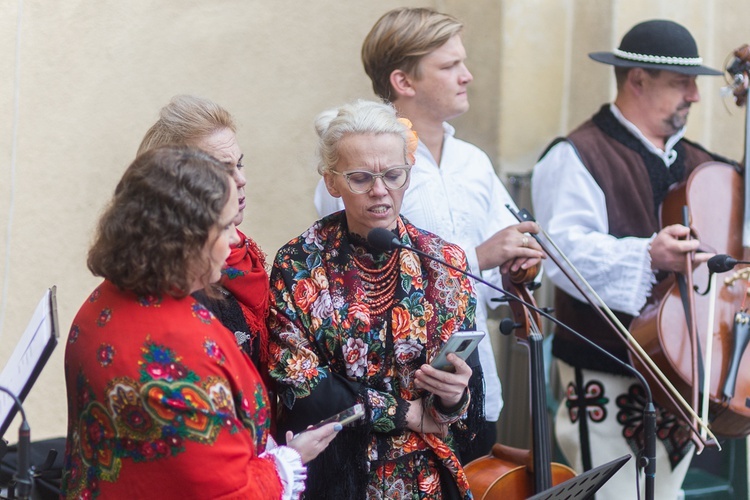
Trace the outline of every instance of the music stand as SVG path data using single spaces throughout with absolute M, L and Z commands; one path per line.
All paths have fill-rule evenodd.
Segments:
M 526 500 L 573 499 L 577 500 L 590 498 L 630 459 L 630 455 L 625 455 L 612 461 L 594 468 L 577 476 L 544 491 L 530 497 Z
M 54 286 L 47 290 L 38 305 L 25 331 L 19 340 L 11 356 L 0 374 L 0 385 L 15 394 L 21 401 L 25 399 L 57 344 L 59 334 L 56 299 L 56 287 Z M 18 410 L 12 398 L 0 391 L 0 438 L 2 438 L 10 425 Z

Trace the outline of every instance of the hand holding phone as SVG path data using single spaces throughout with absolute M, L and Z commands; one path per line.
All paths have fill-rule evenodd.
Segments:
M 343 427 L 362 418 L 363 418 L 365 414 L 364 407 L 360 402 L 346 409 L 307 428 L 303 432 L 321 427 L 329 423 L 339 422 Z M 294 435 L 293 438 L 298 437 L 301 432 Z
M 448 353 L 453 353 L 465 361 L 472 353 L 476 348 L 481 340 L 486 334 L 482 331 L 461 331 L 453 334 L 443 346 L 438 354 L 430 364 L 437 369 L 453 372 L 455 368 L 447 359 Z
M 364 417 L 364 407 L 360 402 L 330 417 L 323 420 L 312 426 L 312 428 L 318 428 L 329 423 L 337 422 L 344 426 Z

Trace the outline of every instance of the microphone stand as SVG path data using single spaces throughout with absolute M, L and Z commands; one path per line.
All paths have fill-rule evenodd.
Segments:
M 33 474 L 31 461 L 30 427 L 29 427 L 23 407 L 18 397 L 9 390 L 4 387 L 0 386 L 0 392 L 4 392 L 12 398 L 22 417 L 22 421 L 19 427 L 18 435 L 17 454 L 17 470 L 13 477 L 15 484 L 14 489 L 12 484 L 8 487 L 9 498 L 16 498 L 24 500 L 28 500 L 31 494 L 33 485 Z
M 411 251 L 421 256 L 436 262 L 477 281 L 500 293 L 509 300 L 513 300 L 548 319 L 566 330 L 632 374 L 642 385 L 646 394 L 646 403 L 643 413 L 644 451 L 638 462 L 638 466 L 644 468 L 645 478 L 645 500 L 654 500 L 655 491 L 654 486 L 656 471 L 656 412 L 650 387 L 641 373 L 629 364 L 625 363 L 578 332 L 543 310 L 523 300 L 519 297 L 467 271 L 411 246 L 403 244 L 389 230 L 377 228 L 368 233 L 368 242 L 372 245 L 383 250 L 391 250 L 399 248 Z M 389 233 L 387 241 L 385 235 L 382 231 Z M 377 233 L 383 236 L 382 241 Z

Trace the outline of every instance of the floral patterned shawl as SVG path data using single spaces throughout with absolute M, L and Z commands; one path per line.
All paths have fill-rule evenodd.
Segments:
M 281 498 L 282 487 L 273 459 L 258 456 L 266 447 L 271 417 L 265 390 L 257 371 L 246 355 L 237 348 L 233 335 L 219 323 L 207 309 L 192 297 L 139 297 L 132 293 L 121 291 L 105 280 L 89 297 L 74 319 L 66 344 L 65 367 L 68 398 L 68 430 L 62 493 L 69 498 L 152 498 L 184 500 L 194 498 Z
M 455 452 L 461 440 L 470 439 L 474 423 L 482 416 L 482 379 L 478 359 L 471 360 L 474 371 L 466 404 L 446 414 L 429 394 L 413 385 L 415 370 L 433 359 L 444 342 L 455 332 L 474 327 L 475 300 L 470 282 L 460 274 L 408 250 L 399 250 L 399 267 L 394 305 L 378 317 L 371 315 L 359 269 L 353 264 L 354 257 L 373 269 L 382 266 L 392 254 L 370 249 L 361 237 L 348 233 L 344 211 L 323 219 L 278 251 L 271 275 L 272 313 L 268 321 L 271 340 L 271 376 L 276 380 L 284 414 L 280 426 L 298 431 L 359 401 L 368 408 L 366 423 L 343 430 L 322 456 L 311 463 L 308 474 L 308 498 L 364 498 L 363 488 L 369 498 L 454 498 L 471 498 L 466 479 Z M 467 267 L 463 250 L 400 219 L 396 235 L 402 242 L 463 268 Z M 405 415 L 410 401 L 421 399 L 435 420 L 451 425 L 447 438 L 406 429 Z M 359 475 L 360 484 L 347 484 L 345 477 Z

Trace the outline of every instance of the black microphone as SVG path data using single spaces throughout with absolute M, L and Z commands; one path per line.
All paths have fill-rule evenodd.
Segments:
M 32 487 L 31 465 L 30 461 L 31 457 L 30 427 L 25 419 L 24 419 L 19 427 L 17 449 L 18 450 L 17 473 L 15 476 L 16 486 L 16 494 L 18 499 L 28 499 L 31 493 Z
M 739 264 L 750 264 L 750 261 L 742 261 L 735 259 L 728 255 L 724 254 L 718 254 L 708 260 L 707 263 L 708 268 L 711 273 L 721 273 L 729 271 Z
M 374 228 L 367 234 L 367 242 L 374 248 L 385 251 L 389 251 L 403 246 L 399 240 L 392 231 L 384 228 Z

